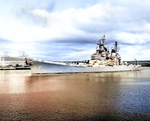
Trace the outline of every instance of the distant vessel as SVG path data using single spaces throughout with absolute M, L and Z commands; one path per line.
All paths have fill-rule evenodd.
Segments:
M 32 73 L 79 73 L 96 72 L 109 72 L 126 71 L 135 71 L 140 70 L 140 66 L 136 64 L 134 65 L 130 65 L 126 63 L 121 62 L 121 57 L 119 53 L 117 51 L 117 42 L 115 42 L 115 47 L 109 53 L 109 49 L 108 49 L 104 46 L 105 42 L 105 35 L 99 40 L 98 44 L 97 42 L 98 48 L 96 49 L 96 53 L 95 53 L 92 55 L 90 60 L 82 61 L 83 62 L 78 61 L 66 62 L 60 62 L 44 61 L 36 60 L 26 59 L 26 62 L 29 66 L 30 64 L 31 72 Z
M 0 58 L 0 70 L 30 70 L 30 68 L 25 62 L 25 57 L 13 57 L 7 56 L 3 56 L 1 57 Z

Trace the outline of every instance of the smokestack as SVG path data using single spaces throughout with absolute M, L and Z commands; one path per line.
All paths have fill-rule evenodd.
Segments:
M 117 42 L 115 40 L 115 50 L 117 53 Z

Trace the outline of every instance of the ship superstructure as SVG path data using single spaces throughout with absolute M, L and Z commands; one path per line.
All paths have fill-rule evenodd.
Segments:
M 95 52 L 91 57 L 91 60 L 89 62 L 90 64 L 88 66 L 98 67 L 102 65 L 105 66 L 116 66 L 121 65 L 121 56 L 120 56 L 118 52 L 117 54 L 117 43 L 115 40 L 115 45 L 114 49 L 111 50 L 111 52 L 109 52 L 109 48 L 107 48 L 103 45 L 105 45 L 104 41 L 105 43 L 105 34 L 99 41 L 97 44 L 98 46 L 96 50 L 96 54 Z

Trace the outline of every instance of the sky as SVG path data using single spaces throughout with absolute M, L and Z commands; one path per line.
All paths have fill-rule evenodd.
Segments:
M 122 57 L 122 61 L 135 60 L 150 60 L 150 0 L 75 0 L 19 0 L 0 0 L 0 57 L 6 54 L 10 56 L 20 56 L 22 51 L 26 53 L 26 55 L 35 59 L 58 61 L 71 60 L 89 60 L 92 54 L 96 52 L 97 43 L 103 36 L 105 33 L 106 42 L 105 40 L 106 46 L 110 49 L 114 47 L 114 42 L 117 41 L 118 43 L 118 51 Z

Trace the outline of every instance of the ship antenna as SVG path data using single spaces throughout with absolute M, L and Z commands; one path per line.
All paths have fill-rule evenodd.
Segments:
M 104 45 L 105 39 L 105 35 L 104 33 L 102 40 L 102 44 Z
M 8 57 L 8 51 L 5 51 L 4 54 L 5 57 Z
M 103 36 L 104 40 L 105 38 L 105 33 Z
M 135 64 L 138 65 L 138 62 L 135 58 Z

